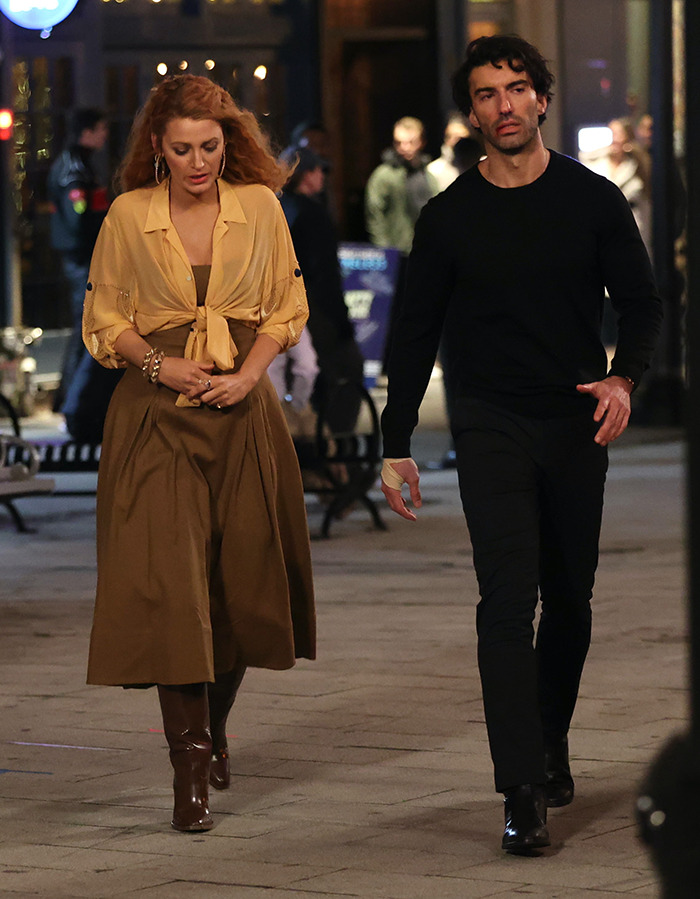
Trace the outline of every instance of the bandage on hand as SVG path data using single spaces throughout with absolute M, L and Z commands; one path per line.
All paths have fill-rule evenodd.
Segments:
M 393 464 L 408 461 L 409 457 L 403 458 L 384 458 L 381 473 L 381 478 L 383 483 L 388 487 L 392 489 L 400 490 L 405 481 L 403 477 L 393 468 Z

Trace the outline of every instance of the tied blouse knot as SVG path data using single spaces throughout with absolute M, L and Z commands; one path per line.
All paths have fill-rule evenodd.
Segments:
M 192 323 L 183 357 L 214 364 L 219 371 L 233 371 L 238 350 L 230 334 L 227 322 L 232 319 L 274 339 L 283 350 L 297 343 L 309 314 L 303 281 L 282 209 L 272 190 L 262 185 L 234 185 L 218 180 L 220 208 L 213 234 L 211 273 L 203 306 L 197 306 L 196 286 L 192 268 L 169 213 L 169 178 L 155 188 L 140 188 L 121 195 L 113 203 L 101 229 L 92 258 L 83 314 L 83 339 L 89 351 L 104 367 L 126 367 L 127 363 L 115 350 L 115 340 L 128 328 L 142 336 Z M 180 394 L 176 403 L 181 406 L 199 405 L 199 400 L 189 400 Z

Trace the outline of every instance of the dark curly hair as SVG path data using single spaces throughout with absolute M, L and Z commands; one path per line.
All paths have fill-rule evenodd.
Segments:
M 540 96 L 544 96 L 549 103 L 553 97 L 551 89 L 555 79 L 544 58 L 535 47 L 517 35 L 496 35 L 498 36 L 481 37 L 471 41 L 467 48 L 465 60 L 453 77 L 452 83 L 454 99 L 459 109 L 467 116 L 473 108 L 469 81 L 471 72 L 478 67 L 491 64 L 499 68 L 505 63 L 515 72 L 525 71 L 531 79 L 535 92 Z M 539 116 L 540 125 L 546 119 L 546 112 Z

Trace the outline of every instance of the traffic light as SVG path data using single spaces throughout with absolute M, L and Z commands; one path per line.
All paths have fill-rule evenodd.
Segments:
M 14 115 L 12 110 L 8 109 L 0 109 L 0 140 L 4 141 L 11 139 L 12 135 L 14 120 Z

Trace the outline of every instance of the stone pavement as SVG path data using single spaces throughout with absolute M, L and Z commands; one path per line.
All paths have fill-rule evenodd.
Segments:
M 5 897 L 187 899 L 319 899 L 323 897 L 438 899 L 524 895 L 578 899 L 660 895 L 649 859 L 636 837 L 633 809 L 637 787 L 653 755 L 686 720 L 682 449 L 677 434 L 630 433 L 613 449 L 594 613 L 594 638 L 570 739 L 578 794 L 572 806 L 549 813 L 553 845 L 535 858 L 508 857 L 501 852 L 502 807 L 493 789 L 475 658 L 474 611 L 477 594 L 453 472 L 426 472 L 423 477 L 424 506 L 415 525 L 392 518 L 388 533 L 371 531 L 367 515 L 359 510 L 335 526 L 331 540 L 313 542 L 319 617 L 319 658 L 286 672 L 249 671 L 230 722 L 234 777 L 231 790 L 211 796 L 216 825 L 209 834 L 181 835 L 168 828 L 171 807 L 170 770 L 155 693 L 85 686 L 84 675 L 94 581 L 94 500 L 89 497 L 38 498 L 19 502 L 37 533 L 17 535 L 0 509 L 0 894 Z M 442 455 L 445 431 L 422 429 L 416 437 L 416 457 L 423 462 Z

